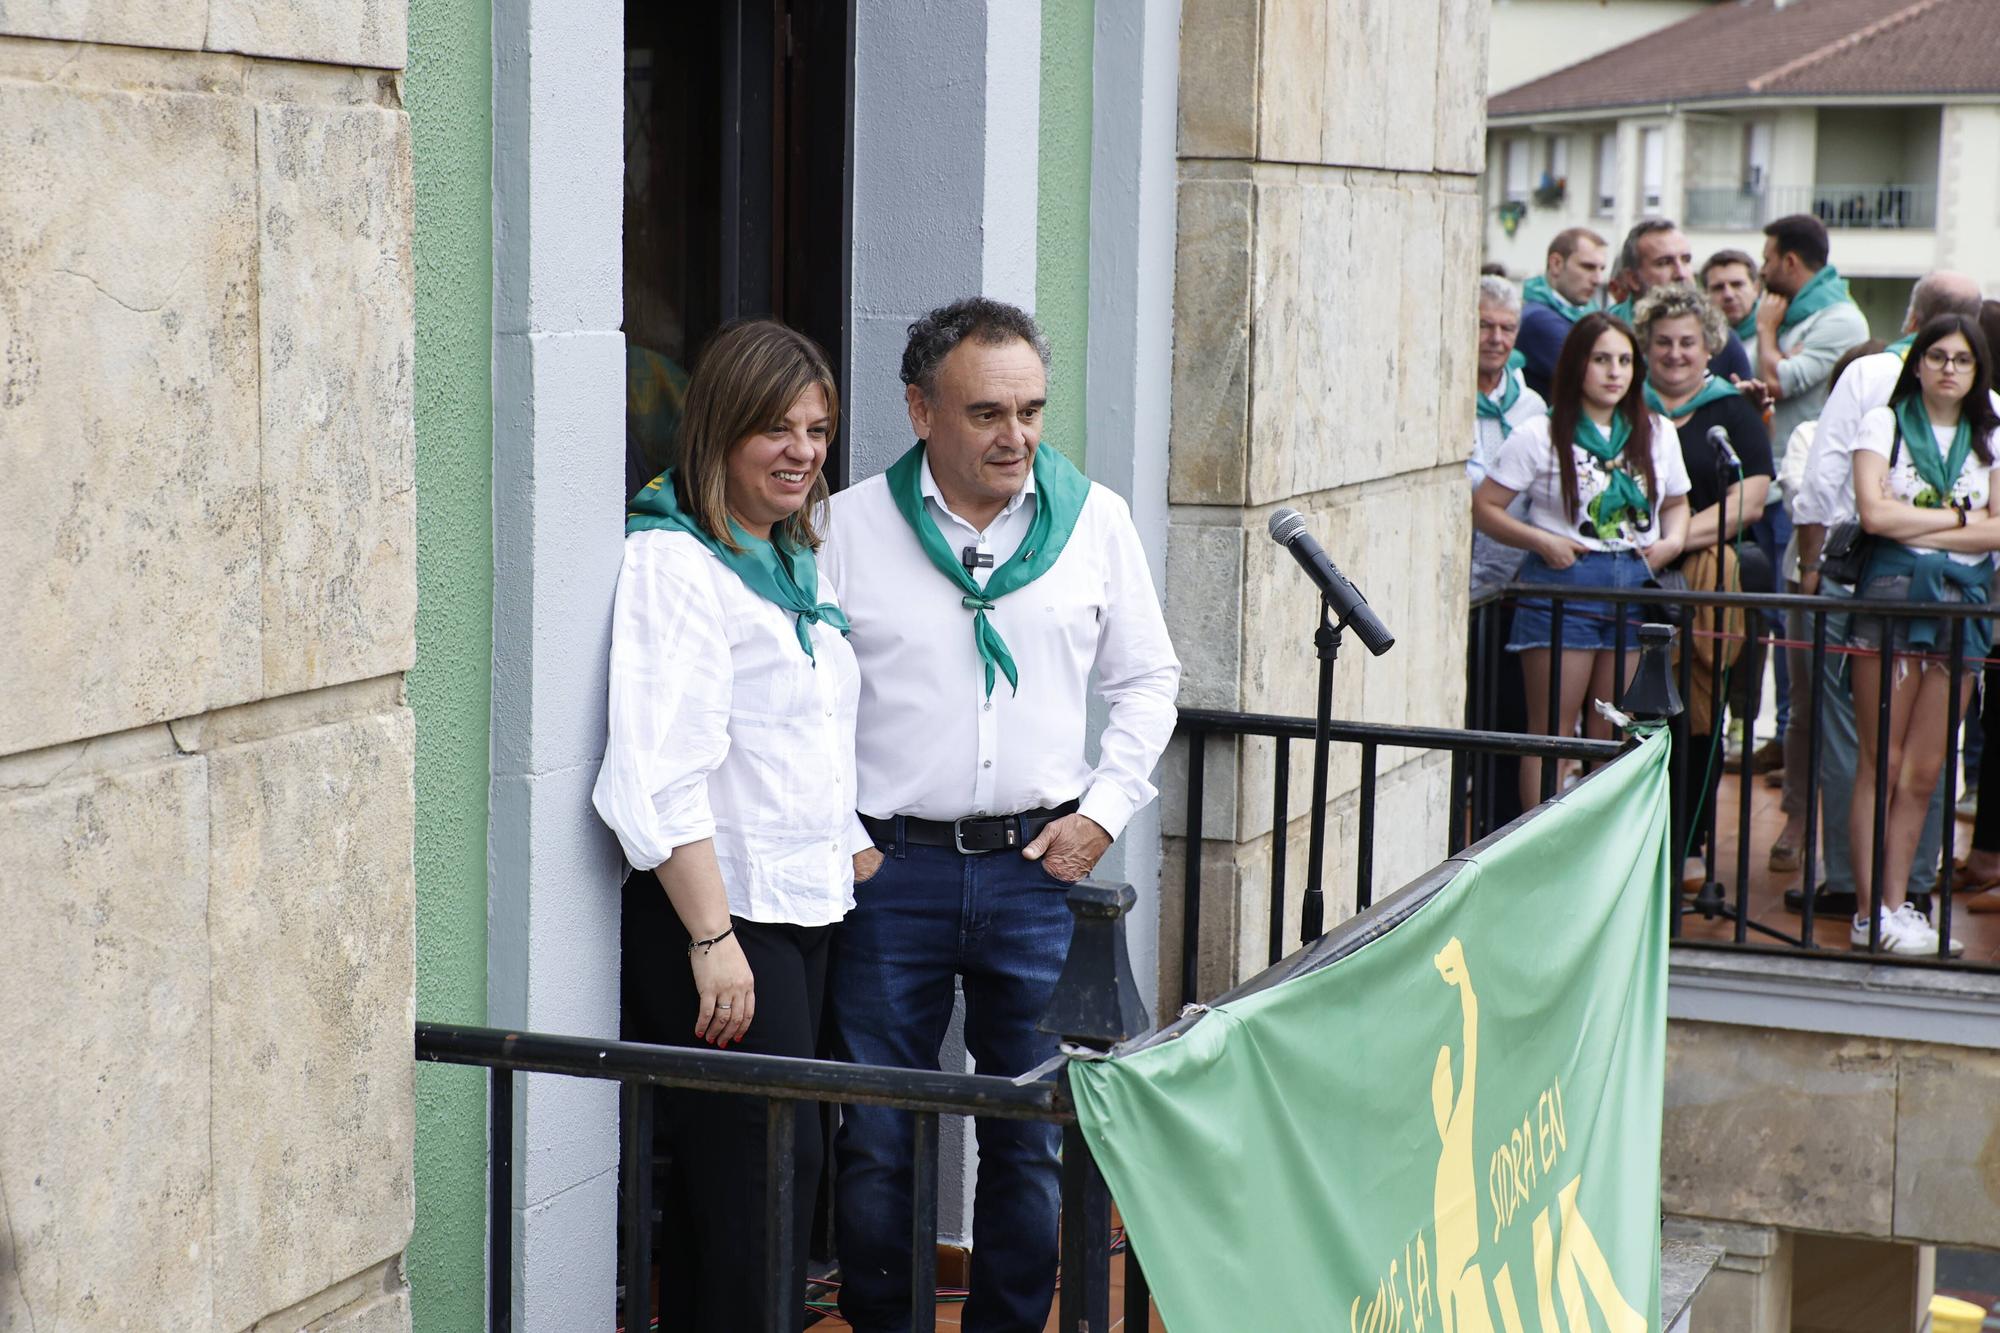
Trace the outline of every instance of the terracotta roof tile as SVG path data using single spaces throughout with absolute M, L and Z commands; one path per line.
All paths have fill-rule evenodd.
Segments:
M 2000 5 L 1991 0 L 1734 0 L 1711 8 L 1660 31 L 1492 97 L 1488 114 L 1501 117 L 1758 96 L 1820 96 L 2000 94 Z

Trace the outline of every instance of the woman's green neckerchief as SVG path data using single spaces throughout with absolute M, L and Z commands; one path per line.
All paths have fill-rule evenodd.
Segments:
M 1629 471 L 1618 467 L 1608 467 L 1606 488 L 1591 505 L 1591 522 L 1602 540 L 1607 529 L 1614 531 L 1621 526 L 1627 514 L 1636 515 L 1642 529 L 1651 519 L 1651 507 L 1644 491 Z M 1614 412 L 1609 439 L 1587 414 L 1580 414 L 1573 438 L 1574 444 L 1608 465 L 1621 454 L 1630 436 L 1630 425 L 1623 412 Z
M 1672 411 L 1668 410 L 1650 380 L 1644 384 L 1644 396 L 1650 410 L 1677 421 L 1685 418 L 1709 403 L 1738 396 L 1738 390 L 1711 374 L 1706 376 L 1693 397 Z
M 1938 497 L 1936 505 L 1923 507 L 1945 508 L 1950 505 L 1953 491 L 1965 462 L 1972 450 L 1972 432 L 1970 422 L 1961 414 L 1948 456 L 1940 454 L 1921 392 L 1913 392 L 1894 407 L 1894 414 L 1912 464 L 1919 476 Z
M 776 527 L 771 541 L 747 533 L 733 518 L 728 520 L 731 536 L 742 549 L 734 551 L 706 531 L 682 505 L 672 468 L 644 485 L 629 503 L 626 534 L 648 530 L 687 532 L 710 551 L 753 592 L 796 616 L 795 628 L 800 645 L 810 659 L 816 656 L 808 626 L 824 622 L 846 635 L 851 629 L 849 621 L 837 605 L 818 601 L 816 560 L 813 551 L 791 541 Z

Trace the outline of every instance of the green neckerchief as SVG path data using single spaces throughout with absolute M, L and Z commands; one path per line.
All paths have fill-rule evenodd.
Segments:
M 1615 517 L 1629 510 L 1644 520 L 1651 518 L 1650 504 L 1643 490 L 1629 472 L 1621 468 L 1610 468 L 1605 490 L 1592 505 L 1592 523 L 1596 527 L 1595 512 Z M 1609 440 L 1587 415 L 1579 414 L 1573 442 L 1598 459 L 1608 464 L 1622 452 L 1630 436 L 1630 425 L 1623 413 L 1614 413 Z
M 1953 489 L 1972 447 L 1971 426 L 1961 413 L 1948 457 L 1939 454 L 1928 414 L 1919 392 L 1910 394 L 1894 407 L 1894 414 L 1912 464 L 1919 476 L 1939 497 L 1936 508 L 1950 506 Z
M 1831 263 L 1819 270 L 1789 301 L 1778 330 L 1780 334 L 1787 332 L 1806 318 L 1830 306 L 1851 301 L 1848 285 Z
M 1945 595 L 1945 584 L 1955 585 L 1963 602 L 1983 604 L 1989 600 L 1994 569 L 1990 560 L 1974 564 L 1951 559 L 1949 553 L 1938 551 L 1914 551 L 1896 541 L 1879 541 L 1871 544 L 1871 554 L 1862 583 L 1878 577 L 1905 576 L 1911 580 L 1907 598 L 1913 602 L 1938 604 L 1949 600 Z M 1942 617 L 1907 621 L 1910 646 L 1932 652 L 1949 647 L 1949 630 Z M 1968 662 L 1987 656 L 1991 645 L 1991 621 L 1984 616 L 1967 619 L 1963 649 Z
M 631 500 L 626 525 L 626 534 L 647 530 L 684 531 L 705 546 L 753 592 L 796 616 L 795 627 L 799 643 L 809 658 L 816 658 L 808 626 L 823 622 L 845 634 L 851 631 L 849 621 L 837 605 L 818 601 L 815 553 L 780 535 L 774 541 L 757 538 L 729 519 L 730 534 L 743 549 L 734 552 L 703 529 L 681 505 L 672 468 L 646 484 Z
M 1476 414 L 1478 418 L 1496 421 L 1499 425 L 1503 439 L 1508 438 L 1512 429 L 1507 416 L 1519 400 L 1522 390 L 1521 378 L 1510 357 L 1509 365 L 1502 370 L 1499 398 L 1495 399 L 1482 392 L 1476 395 Z
M 1529 279 L 1524 285 L 1522 295 L 1524 301 L 1543 305 L 1555 311 L 1569 323 L 1573 324 L 1597 308 L 1595 301 L 1579 304 L 1570 302 L 1553 289 L 1544 275 L 1538 275 Z
M 1884 351 L 1896 354 L 1900 359 L 1907 360 L 1907 356 L 1917 336 L 1915 333 L 1911 333 L 1887 345 Z
M 962 591 L 962 604 L 973 613 L 972 626 L 975 646 L 984 665 L 986 695 L 990 697 L 998 670 L 1018 692 L 1018 671 L 1007 646 L 988 616 L 998 598 L 1028 585 L 1052 567 L 1069 540 L 1089 492 L 1090 482 L 1053 446 L 1037 447 L 1033 467 L 1036 503 L 1029 529 L 1015 553 L 991 574 L 983 591 L 926 511 L 920 483 L 925 443 L 920 441 L 886 470 L 890 495 L 934 567 Z
M 1739 396 L 1738 390 L 1711 374 L 1706 376 L 1694 396 L 1672 413 L 1667 409 L 1650 380 L 1644 384 L 1644 398 L 1650 409 L 1673 420 L 1683 419 L 1709 403 Z
M 1739 340 L 1751 347 L 1755 347 L 1757 334 L 1756 324 L 1758 309 L 1761 302 L 1761 298 L 1753 301 L 1751 308 L 1744 318 L 1734 326 L 1733 330 Z

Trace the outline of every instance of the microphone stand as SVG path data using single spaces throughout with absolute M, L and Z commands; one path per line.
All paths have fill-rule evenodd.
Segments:
M 1692 905 L 1708 920 L 1727 913 L 1723 888 L 1716 876 L 1717 800 L 1710 798 L 1716 755 L 1725 751 L 1721 711 L 1721 631 L 1725 621 L 1723 608 L 1717 607 L 1711 622 L 1716 633 L 1710 667 L 1710 750 L 1699 779 L 1700 809 L 1708 827 L 1704 856 L 1704 878 Z M 1731 471 L 1728 455 L 1717 449 L 1715 467 L 1718 492 L 1717 556 L 1714 592 L 1726 593 L 1726 569 L 1723 554 L 1727 546 L 1727 496 Z M 1690 625 L 1687 650 L 1693 651 L 1694 634 Z M 1692 776 L 1694 755 L 1686 768 Z M 1719 799 L 1719 781 L 1714 782 L 1715 791 Z
M 1318 693 L 1314 735 L 1314 758 L 1307 883 L 1301 907 L 1301 943 L 1310 943 L 1323 933 L 1324 912 L 1322 884 L 1326 826 L 1326 806 L 1329 772 L 1333 669 L 1341 644 L 1341 634 L 1346 621 L 1334 622 L 1327 600 L 1322 596 L 1320 603 L 1320 622 L 1313 639 L 1319 663 Z M 1273 834 L 1282 840 L 1285 831 L 1280 826 Z

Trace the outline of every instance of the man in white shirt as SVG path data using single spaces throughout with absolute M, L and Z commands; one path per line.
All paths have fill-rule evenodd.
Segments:
M 1069 947 L 1065 886 L 1086 876 L 1135 812 L 1157 794 L 1149 778 L 1174 728 L 1179 671 L 1141 544 L 1125 503 L 1040 442 L 1049 354 L 1034 320 L 1013 306 L 972 297 L 935 310 L 912 326 L 901 372 L 916 445 L 885 472 L 834 497 L 820 564 L 849 618 L 863 682 L 857 725 L 857 805 L 876 847 L 856 855 L 856 905 L 839 929 L 829 987 L 829 1033 L 836 1056 L 856 1062 L 935 1070 L 951 1016 L 955 978 L 965 998 L 965 1043 L 980 1072 L 1016 1077 L 1055 1055 L 1055 1038 L 1037 1030 Z M 967 1330 L 1040 1330 L 1051 1309 L 1057 1259 L 1059 1133 L 1052 1124 L 981 1119 Z M 841 1312 L 857 1330 L 903 1330 L 909 1323 L 912 1116 L 904 1111 L 850 1107 L 836 1140 Z M 1092 677 L 1109 710 L 1094 766 L 1085 758 L 1087 694 Z
M 1978 281 L 1963 273 L 1939 270 L 1914 285 L 1900 340 L 1884 351 L 1852 360 L 1825 394 L 1800 484 L 1789 498 L 1799 562 L 1798 586 L 1801 593 L 1852 596 L 1851 587 L 1820 583 L 1820 555 L 1828 528 L 1856 515 L 1850 457 L 1862 418 L 1871 410 L 1888 404 L 1915 332 L 1932 319 L 1948 313 L 1978 318 L 1982 298 Z M 1855 912 L 1848 801 L 1857 760 L 1856 723 L 1844 660 L 1830 653 L 1822 695 L 1820 785 L 1824 881 L 1815 910 L 1828 916 Z M 1914 897 L 1931 893 L 1939 851 L 1943 784 L 1938 785 L 1914 859 L 1907 893 Z M 1810 732 L 1795 726 L 1786 738 L 1787 814 L 1802 820 Z M 1790 649 L 1793 720 L 1807 717 L 1811 691 L 1810 655 L 1805 649 Z M 1788 634 L 1794 641 L 1810 641 L 1813 627 L 1805 614 L 1793 612 L 1787 616 Z M 1828 646 L 1845 645 L 1845 614 L 1828 616 Z

